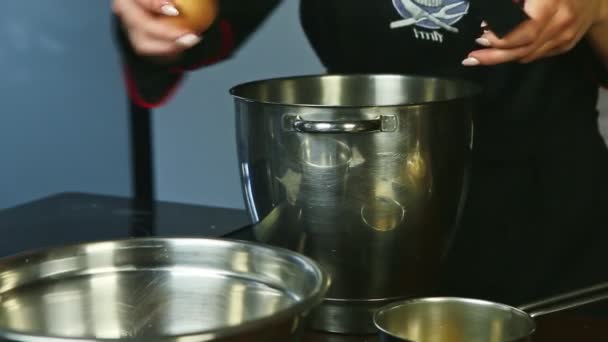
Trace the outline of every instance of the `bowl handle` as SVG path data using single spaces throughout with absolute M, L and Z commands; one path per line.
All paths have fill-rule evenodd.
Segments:
M 351 133 L 374 132 L 393 132 L 397 130 L 397 120 L 395 116 L 391 115 L 382 115 L 370 120 L 343 120 L 335 121 L 325 120 L 317 121 L 305 120 L 297 116 L 286 116 L 285 121 L 285 129 L 292 131 L 303 133 Z

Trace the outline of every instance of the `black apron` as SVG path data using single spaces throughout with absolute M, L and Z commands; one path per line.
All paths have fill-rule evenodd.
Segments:
M 593 53 L 584 42 L 567 54 L 526 65 L 514 63 L 490 67 L 463 67 L 460 63 L 473 48 L 480 48 L 473 42 L 481 33 L 479 16 L 470 9 L 467 15 L 450 24 L 457 29 L 456 33 L 427 25 L 390 29 L 388 24 L 408 15 L 397 10 L 398 0 L 353 1 L 349 0 L 309 0 L 301 2 L 302 23 L 310 43 L 330 73 L 388 72 L 462 78 L 480 83 L 485 88 L 476 121 L 471 183 L 464 213 L 453 244 L 448 253 L 438 294 L 466 296 L 504 302 L 513 305 L 608 279 L 608 274 L 603 264 L 608 257 L 608 151 L 598 130 L 596 108 L 598 87 L 587 67 L 593 60 Z M 451 5 L 453 0 L 430 0 L 418 3 Z

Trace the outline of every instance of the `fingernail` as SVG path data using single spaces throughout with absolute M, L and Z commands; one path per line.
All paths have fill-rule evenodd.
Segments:
M 490 41 L 486 38 L 480 37 L 475 40 L 476 43 L 482 46 L 486 47 L 490 47 L 491 45 Z
M 480 61 L 477 59 L 473 57 L 468 57 L 462 61 L 462 65 L 467 66 L 476 66 L 480 64 Z
M 179 10 L 178 12 L 177 8 L 172 5 L 168 4 L 164 5 L 161 8 L 162 13 L 168 16 L 178 16 L 179 14 Z
M 186 47 L 191 47 L 197 44 L 201 41 L 201 37 L 198 36 L 194 34 L 187 34 L 177 39 L 176 42 L 179 45 Z
M 488 25 L 486 21 L 482 21 L 480 26 L 481 28 L 484 32 L 488 32 L 489 30 L 489 29 Z

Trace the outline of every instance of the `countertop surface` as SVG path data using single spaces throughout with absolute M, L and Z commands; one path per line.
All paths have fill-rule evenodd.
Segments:
M 0 211 L 0 231 L 2 235 L 0 242 L 0 258 L 27 250 L 57 246 L 74 243 L 119 239 L 133 237 L 160 236 L 158 237 L 189 236 L 247 238 L 247 226 L 251 223 L 245 211 L 241 210 L 165 202 L 141 203 L 128 198 L 78 193 L 61 193 Z M 608 319 L 588 316 L 573 312 L 550 315 L 537 319 L 538 327 L 534 337 L 534 342 L 586 341 L 595 342 L 608 341 Z M 378 341 L 374 336 L 349 336 L 311 332 L 305 337 L 305 342 L 367 342 Z

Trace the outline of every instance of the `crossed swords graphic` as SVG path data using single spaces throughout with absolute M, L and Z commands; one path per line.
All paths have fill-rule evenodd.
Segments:
M 427 19 L 439 26 L 451 32 L 458 33 L 458 29 L 441 21 L 440 19 L 449 20 L 466 14 L 466 10 L 458 13 L 448 14 L 447 12 L 452 9 L 462 5 L 466 2 L 464 1 L 451 4 L 444 7 L 439 11 L 432 14 L 426 11 L 410 0 L 400 0 L 405 9 L 412 14 L 411 18 L 404 19 L 392 22 L 390 25 L 391 28 L 398 28 L 413 25 L 423 20 Z

